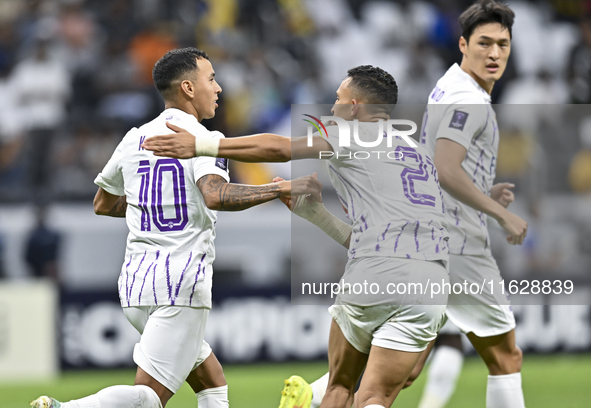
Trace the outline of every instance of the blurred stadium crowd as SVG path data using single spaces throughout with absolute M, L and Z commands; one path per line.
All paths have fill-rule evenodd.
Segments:
M 264 131 L 289 132 L 291 104 L 333 103 L 336 88 L 350 67 L 363 64 L 377 65 L 392 73 L 400 86 L 399 104 L 424 104 L 432 87 L 450 65 L 461 60 L 457 44 L 460 33 L 456 18 L 472 0 L 389 1 L 365 0 L 0 0 L 0 204 L 91 200 L 97 188 L 92 182 L 127 130 L 156 116 L 164 108 L 152 83 L 151 72 L 154 63 L 169 49 L 194 45 L 208 52 L 223 90 L 217 116 L 204 125 L 221 131 L 229 137 Z M 506 75 L 494 88 L 493 103 L 533 105 L 548 104 L 552 105 L 532 116 L 525 106 L 518 117 L 535 117 L 526 124 L 517 119 L 503 121 L 503 112 L 498 110 L 502 131 L 497 178 L 517 182 L 516 192 L 528 198 L 522 204 L 533 220 L 541 217 L 540 200 L 547 196 L 570 202 L 576 194 L 591 193 L 591 113 L 584 109 L 564 109 L 564 104 L 590 104 L 591 96 L 591 1 L 585 0 L 509 1 L 517 16 L 513 34 L 513 52 Z M 269 181 L 274 174 L 267 165 L 231 165 L 233 181 L 257 184 Z M 569 229 L 576 254 L 591 253 L 591 226 L 574 218 Z M 540 239 L 533 242 L 542 257 L 535 262 L 548 266 L 550 254 Z M 569 129 L 559 126 L 568 120 Z

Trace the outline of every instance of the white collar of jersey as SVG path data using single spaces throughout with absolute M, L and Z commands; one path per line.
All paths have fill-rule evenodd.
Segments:
M 465 80 L 469 81 L 473 85 L 475 86 L 477 90 L 481 92 L 483 96 L 488 103 L 491 103 L 491 95 L 483 89 L 473 77 L 465 71 L 456 63 L 455 63 L 450 67 L 449 72 L 454 75 L 461 76 Z
M 182 120 L 190 120 L 194 121 L 197 125 L 204 126 L 199 123 L 199 122 L 196 117 L 192 115 L 177 108 L 168 108 L 163 111 L 160 115 L 161 116 L 165 116 L 166 121 L 170 121 L 173 117 L 176 117 Z

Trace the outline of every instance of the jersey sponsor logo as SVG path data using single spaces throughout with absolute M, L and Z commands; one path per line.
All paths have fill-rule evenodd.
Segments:
M 456 110 L 455 110 L 449 125 L 450 128 L 453 128 L 458 130 L 463 131 L 464 128 L 468 117 L 468 113 L 462 111 Z
M 225 171 L 228 171 L 228 159 L 224 158 L 216 158 L 215 165 L 217 167 Z

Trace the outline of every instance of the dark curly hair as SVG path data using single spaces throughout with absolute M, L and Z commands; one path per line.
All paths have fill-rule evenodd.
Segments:
M 512 38 L 512 27 L 514 22 L 515 14 L 506 4 L 497 2 L 493 0 L 481 0 L 471 6 L 460 15 L 459 21 L 464 39 L 468 42 L 470 37 L 478 26 L 490 23 L 498 23 L 502 26 L 508 29 L 510 38 Z
M 395 80 L 392 75 L 380 68 L 369 65 L 362 65 L 348 70 L 347 77 L 351 78 L 351 85 L 353 93 L 358 95 L 364 98 L 367 104 L 384 105 L 391 105 L 390 110 L 396 105 L 398 96 L 398 88 Z
M 192 47 L 176 49 L 167 52 L 154 66 L 152 73 L 154 83 L 159 92 L 165 97 L 167 93 L 171 90 L 171 86 L 174 81 L 189 73 L 198 69 L 196 59 L 209 59 L 208 55 L 203 51 Z

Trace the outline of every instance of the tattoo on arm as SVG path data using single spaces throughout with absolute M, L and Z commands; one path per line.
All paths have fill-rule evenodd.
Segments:
M 255 186 L 229 183 L 219 175 L 206 175 L 198 180 L 197 185 L 205 199 L 207 196 L 218 199 L 216 209 L 223 211 L 240 211 L 272 200 L 281 197 L 280 187 L 277 185 L 271 185 Z
M 122 196 L 117 199 L 117 200 L 113 208 L 112 208 L 108 214 L 108 216 L 117 217 L 125 217 L 127 207 L 126 196 Z

